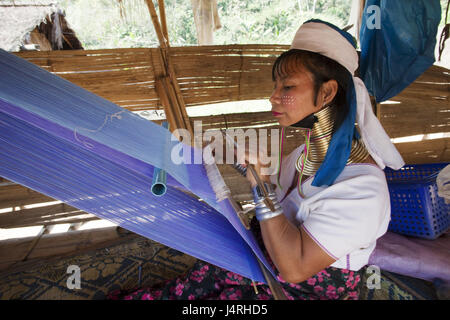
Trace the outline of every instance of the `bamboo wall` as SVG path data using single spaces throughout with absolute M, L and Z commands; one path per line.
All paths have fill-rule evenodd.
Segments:
M 170 55 L 185 102 L 188 107 L 203 104 L 232 101 L 257 99 L 261 97 L 266 97 L 270 94 L 272 86 L 270 77 L 271 65 L 276 57 L 287 48 L 286 46 L 266 45 L 230 45 L 232 46 L 176 47 L 170 48 Z M 137 49 L 84 50 L 40 52 L 21 52 L 17 55 L 86 89 L 131 111 L 163 109 L 155 89 L 155 71 L 162 69 L 158 48 L 139 48 Z
M 229 46 L 217 46 L 170 48 L 170 57 L 187 107 L 222 102 L 268 98 L 272 89 L 271 66 L 275 58 L 288 46 L 264 45 L 233 45 Z M 132 111 L 155 110 L 163 109 L 156 93 L 154 73 L 164 67 L 160 63 L 158 47 L 138 49 L 87 50 L 39 52 L 22 52 L 16 54 L 98 95 Z M 397 104 L 383 104 L 378 106 L 380 120 L 390 137 L 395 138 L 423 134 L 450 132 L 450 74 L 448 69 L 433 66 L 404 91 L 392 99 Z M 60 204 L 42 208 L 28 209 L 20 209 L 23 205 L 53 200 L 24 187 L 15 185 L 0 186 L 0 208 L 18 207 L 17 211 L 0 215 L 0 228 L 86 221 L 96 218 L 69 206 Z M 397 147 L 407 163 L 450 162 L 449 139 L 436 139 L 405 143 L 397 143 Z M 276 128 L 276 123 L 269 112 L 247 113 L 191 118 L 191 120 L 202 120 L 205 129 L 258 127 Z M 237 173 L 229 167 L 220 166 L 226 181 L 239 201 L 250 199 L 249 187 Z M 303 141 L 298 129 L 288 129 L 284 151 L 286 155 Z

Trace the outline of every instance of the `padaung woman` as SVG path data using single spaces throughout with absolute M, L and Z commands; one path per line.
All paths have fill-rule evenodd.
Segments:
M 280 158 L 280 168 L 276 175 L 264 175 L 263 165 L 255 165 L 256 170 L 265 184 L 276 208 L 275 213 L 265 206 L 259 189 L 252 174 L 248 172 L 247 177 L 251 184 L 256 206 L 256 226 L 260 231 L 264 247 L 278 274 L 278 278 L 288 299 L 357 299 L 362 285 L 361 276 L 378 239 L 387 231 L 390 218 L 390 202 L 387 184 L 383 170 L 386 165 L 397 170 L 404 165 L 402 158 L 383 129 L 373 112 L 368 92 L 361 79 L 354 76 L 358 66 L 358 56 L 353 39 L 350 34 L 329 23 L 319 20 L 310 20 L 299 28 L 294 38 L 290 49 L 279 56 L 273 66 L 272 77 L 274 86 L 270 101 L 272 105 L 272 113 L 282 128 L 293 127 L 299 128 L 304 134 L 305 142 L 284 159 Z M 273 299 L 269 286 L 258 283 L 256 293 L 250 280 L 207 263 L 199 261 L 187 275 L 164 283 L 156 288 L 145 288 L 129 293 L 121 298 L 134 299 Z

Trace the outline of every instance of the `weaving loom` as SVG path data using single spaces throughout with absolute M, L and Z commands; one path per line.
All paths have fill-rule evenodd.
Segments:
M 202 164 L 176 165 L 170 159 L 171 150 L 179 141 L 172 141 L 169 131 L 34 65 L 0 49 L 0 176 L 23 185 L 82 210 L 117 224 L 126 229 L 200 259 L 237 273 L 256 281 L 266 282 L 256 256 L 273 273 L 251 232 L 242 225 L 230 203 L 226 201 L 218 201 Z M 154 196 L 151 192 L 154 167 L 167 171 L 167 191 L 163 197 Z M 199 197 L 201 201 L 187 194 L 183 190 L 191 192 Z

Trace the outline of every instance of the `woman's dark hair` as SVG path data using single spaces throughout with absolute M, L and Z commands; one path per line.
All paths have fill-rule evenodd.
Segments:
M 351 74 L 347 69 L 337 62 L 320 54 L 303 50 L 296 49 L 292 49 L 281 54 L 276 60 L 272 69 L 272 80 L 275 81 L 277 77 L 284 76 L 301 71 L 303 67 L 313 75 L 314 87 L 314 105 L 316 105 L 319 90 L 324 82 L 335 79 L 338 85 L 338 90 L 333 100 L 330 104 L 336 106 L 336 118 L 333 127 L 333 133 L 338 129 L 348 114 L 349 108 L 347 101 L 347 91 L 349 82 L 351 79 Z

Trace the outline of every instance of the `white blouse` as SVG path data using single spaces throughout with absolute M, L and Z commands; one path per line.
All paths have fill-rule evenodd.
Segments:
M 390 219 L 390 201 L 388 188 L 384 172 L 377 165 L 369 164 L 348 164 L 332 185 L 328 187 L 315 187 L 311 185 L 314 177 L 310 177 L 302 183 L 302 191 L 306 198 L 301 197 L 295 187 L 286 197 L 286 193 L 292 182 L 296 172 L 295 163 L 303 151 L 303 145 L 296 149 L 282 161 L 280 183 L 282 189 L 276 188 L 277 197 L 281 204 L 284 214 L 290 222 L 304 230 L 326 253 L 336 260 L 331 266 L 344 269 L 358 270 L 367 264 L 370 256 L 375 247 L 377 239 L 386 233 Z M 272 184 L 277 184 L 275 174 L 271 178 Z

